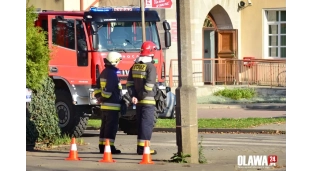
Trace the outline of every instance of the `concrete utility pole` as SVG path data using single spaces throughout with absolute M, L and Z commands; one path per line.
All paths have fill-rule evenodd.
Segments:
M 84 6 L 83 8 L 84 1 L 82 0 L 80 0 L 80 11 L 84 11 Z
M 146 35 L 145 31 L 146 33 L 145 26 L 145 5 L 144 0 L 140 0 L 141 15 L 142 23 L 142 38 L 144 43 L 146 40 Z
M 191 20 L 192 20 L 191 14 L 192 14 L 194 0 L 176 0 L 177 16 L 178 47 L 178 68 L 179 74 L 179 86 L 176 90 L 177 102 L 176 100 L 177 105 L 176 112 L 177 112 L 176 119 L 176 136 L 178 149 L 178 153 L 189 154 L 192 156 L 186 160 L 190 163 L 198 163 L 198 135 L 197 104 L 196 89 L 193 85 L 192 68 L 192 36 L 191 34 L 192 30 L 191 28 L 192 24 Z

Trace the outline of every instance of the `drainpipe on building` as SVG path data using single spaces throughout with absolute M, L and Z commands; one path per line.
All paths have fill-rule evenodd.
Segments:
M 80 11 L 84 11 L 83 6 L 83 0 L 80 0 Z

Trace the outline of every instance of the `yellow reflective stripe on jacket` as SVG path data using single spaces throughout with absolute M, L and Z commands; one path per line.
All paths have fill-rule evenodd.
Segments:
M 112 110 L 120 110 L 120 107 L 112 106 L 105 106 L 101 105 L 101 109 Z
M 100 85 L 103 90 L 106 86 L 106 79 L 100 78 Z
M 155 105 L 156 104 L 155 100 L 141 100 L 137 103 L 144 104 L 150 104 Z
M 95 94 L 103 92 L 99 89 L 98 89 L 94 91 L 94 95 Z
M 133 74 L 132 77 L 134 78 L 138 78 L 142 79 L 142 78 L 146 79 L 146 76 L 144 75 Z
M 122 90 L 122 86 L 121 83 L 118 83 L 118 89 Z
M 101 105 L 101 109 L 112 110 L 120 110 L 120 104 L 110 103 L 102 103 Z
M 154 84 L 145 83 L 147 84 L 144 86 L 144 87 L 146 91 L 152 91 L 154 86 Z
M 102 91 L 101 95 L 105 98 L 111 98 L 109 97 L 113 94 L 110 92 L 108 92 Z
M 127 81 L 126 86 L 129 87 L 134 85 L 134 81 Z
M 145 85 L 144 87 L 146 91 L 152 91 L 154 89 Z

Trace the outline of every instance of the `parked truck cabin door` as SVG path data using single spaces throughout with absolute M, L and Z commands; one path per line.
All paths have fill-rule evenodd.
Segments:
M 49 15 L 48 17 L 49 47 L 53 50 L 49 66 L 49 71 L 50 75 L 62 77 L 66 80 L 71 84 L 79 85 L 80 84 L 91 84 L 91 55 L 88 51 L 90 48 L 90 44 L 88 40 L 85 24 L 82 20 L 83 17 L 73 16 L 65 16 Z

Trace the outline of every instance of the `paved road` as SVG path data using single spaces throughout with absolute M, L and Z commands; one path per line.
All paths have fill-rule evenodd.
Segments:
M 177 150 L 175 143 L 175 133 L 153 133 L 153 137 L 151 145 L 152 149 L 156 148 L 159 153 L 151 158 L 155 161 L 155 165 L 147 166 L 138 165 L 137 163 L 141 160 L 141 156 L 135 154 L 136 144 L 136 136 L 118 133 L 116 141 L 116 146 L 124 153 L 122 154 L 113 156 L 117 163 L 108 164 L 96 162 L 102 158 L 102 155 L 97 153 L 98 133 L 97 131 L 87 131 L 84 138 L 84 141 L 91 144 L 83 146 L 78 146 L 79 157 L 81 157 L 82 161 L 75 162 L 65 161 L 64 160 L 68 155 L 69 147 L 60 147 L 49 152 L 48 151 L 38 152 L 27 152 L 27 171 L 41 171 L 46 170 L 51 171 L 76 170 L 74 171 L 91 170 L 137 170 L 171 170 L 198 170 L 202 171 L 211 170 L 217 171 L 228 170 L 237 170 L 237 155 L 268 155 L 273 154 L 278 156 L 278 165 L 282 166 L 286 164 L 286 135 L 240 134 L 199 134 L 199 141 L 201 136 L 203 136 L 203 144 L 205 157 L 207 158 L 208 162 L 207 164 L 175 164 L 164 162 L 164 160 L 168 160 Z
M 264 118 L 273 117 L 286 117 L 286 111 L 284 110 L 278 110 L 274 109 L 270 110 L 264 109 L 212 109 L 198 108 L 198 118 L 239 118 L 258 117 Z

